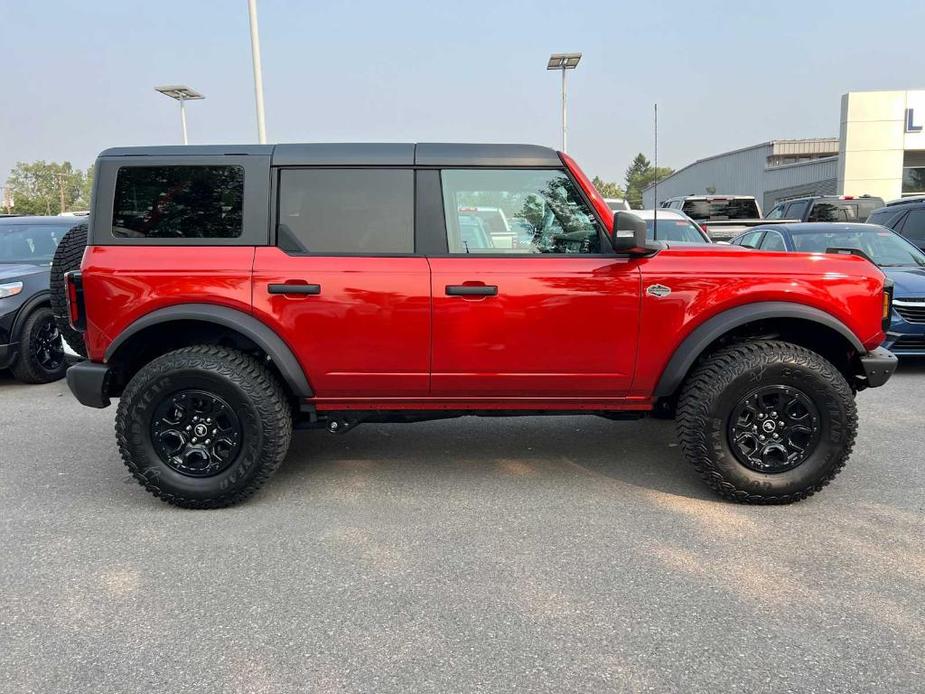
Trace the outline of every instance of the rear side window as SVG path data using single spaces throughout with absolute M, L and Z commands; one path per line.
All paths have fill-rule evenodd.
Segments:
M 749 248 L 757 248 L 761 236 L 764 231 L 753 231 L 741 236 L 734 244 Z
M 875 212 L 869 216 L 867 223 L 873 224 L 877 224 L 885 226 L 889 226 L 889 222 L 897 215 L 896 209 L 884 208 Z
M 809 222 L 854 222 L 858 221 L 858 207 L 857 203 L 842 202 L 816 202 L 813 207 L 807 220 Z
M 413 171 L 404 169 L 283 169 L 279 175 L 278 247 L 291 253 L 372 255 L 414 253 L 414 194 Z
M 723 199 L 685 200 L 681 210 L 694 219 L 718 221 L 722 220 L 753 219 L 759 218 L 759 213 L 756 201 L 747 199 Z
M 241 236 L 244 186 L 244 169 L 240 166 L 140 166 L 119 168 L 117 175 L 114 198 L 112 235 L 119 238 L 200 239 L 233 238 Z
M 601 230 L 595 217 L 565 172 L 556 170 L 499 169 L 495 170 L 443 170 L 442 178 L 449 252 L 463 254 L 597 254 L 601 252 Z
M 917 209 L 909 212 L 902 226 L 901 231 L 902 235 L 920 246 L 925 245 L 925 209 Z

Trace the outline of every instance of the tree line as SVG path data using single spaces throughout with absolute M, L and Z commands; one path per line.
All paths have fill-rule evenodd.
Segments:
M 675 172 L 671 167 L 656 167 L 640 152 L 633 160 L 625 173 L 624 185 L 614 182 L 605 181 L 595 175 L 592 181 L 593 185 L 604 198 L 624 198 L 633 209 L 641 209 L 643 205 L 642 192 L 655 181 L 664 179 Z
M 68 160 L 62 163 L 41 161 L 30 162 L 18 162 L 11 172 L 6 182 L 4 193 L 0 201 L 0 211 L 25 215 L 56 215 L 61 213 L 89 209 L 94 172 L 92 164 L 86 171 L 75 167 Z

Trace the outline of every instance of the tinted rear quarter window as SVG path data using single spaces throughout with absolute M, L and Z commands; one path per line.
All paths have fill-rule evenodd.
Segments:
M 236 166 L 151 166 L 123 167 L 118 170 L 115 187 L 112 231 L 113 237 L 124 238 L 190 239 L 235 238 L 241 236 L 244 186 L 244 168 Z
M 404 169 L 283 169 L 279 175 L 278 246 L 284 250 L 293 253 L 372 255 L 389 254 L 408 254 L 414 252 L 414 194 L 413 171 Z
M 807 220 L 809 222 L 854 222 L 858 221 L 858 203 L 849 201 L 816 201 Z
M 925 243 L 925 209 L 917 209 L 909 212 L 904 221 L 901 229 L 901 233 L 910 240 L 921 246 Z
M 755 219 L 760 217 L 756 201 L 747 199 L 714 199 L 712 200 L 688 200 L 683 203 L 681 210 L 693 219 L 720 221 L 718 220 Z

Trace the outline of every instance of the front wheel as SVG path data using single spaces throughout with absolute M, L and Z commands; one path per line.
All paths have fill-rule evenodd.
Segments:
M 832 364 L 818 354 L 797 345 L 775 341 L 757 341 L 725 347 L 706 358 L 694 371 L 681 391 L 677 416 L 678 434 L 682 450 L 710 487 L 725 498 L 746 503 L 787 503 L 802 500 L 822 489 L 841 471 L 851 453 L 857 430 L 857 414 L 852 391 L 842 374 Z
M 152 360 L 132 378 L 121 397 L 116 417 L 116 434 L 122 458 L 136 480 L 150 492 L 169 503 L 188 508 L 217 508 L 241 502 L 260 488 L 282 462 L 291 440 L 292 422 L 289 403 L 276 377 L 257 359 L 236 350 L 206 345 L 178 349 Z
M 11 370 L 17 379 L 26 383 L 46 383 L 58 380 L 64 377 L 67 366 L 62 338 L 51 309 L 43 306 L 30 313 L 25 321 L 21 332 L 19 356 L 11 366 Z

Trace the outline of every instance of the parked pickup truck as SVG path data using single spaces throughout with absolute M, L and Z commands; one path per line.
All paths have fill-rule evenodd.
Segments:
M 132 475 L 149 492 L 180 507 L 213 508 L 245 500 L 267 481 L 286 456 L 293 428 L 322 427 L 337 435 L 365 422 L 408 422 L 464 416 L 586 414 L 617 420 L 656 414 L 675 417 L 681 450 L 711 488 L 727 499 L 752 503 L 786 503 L 806 498 L 833 480 L 850 456 L 858 425 L 855 392 L 886 383 L 897 359 L 880 347 L 891 310 L 891 289 L 878 267 L 856 255 L 767 254 L 735 248 L 647 241 L 645 221 L 627 211 L 612 212 L 580 168 L 564 153 L 529 145 L 412 144 L 291 144 L 107 149 L 98 159 L 88 242 L 80 268 L 65 275 L 70 322 L 84 333 L 89 359 L 67 370 L 68 386 L 82 404 L 100 408 L 119 398 L 115 426 L 119 452 Z M 472 201 L 488 201 L 533 229 L 515 248 L 462 243 L 460 217 L 471 218 Z M 632 437 L 635 430 L 624 427 L 613 436 Z
M 662 208 L 679 210 L 691 218 L 715 241 L 727 241 L 753 226 L 769 223 L 762 216 L 758 203 L 753 196 L 733 195 L 692 195 L 669 198 L 661 203 Z

